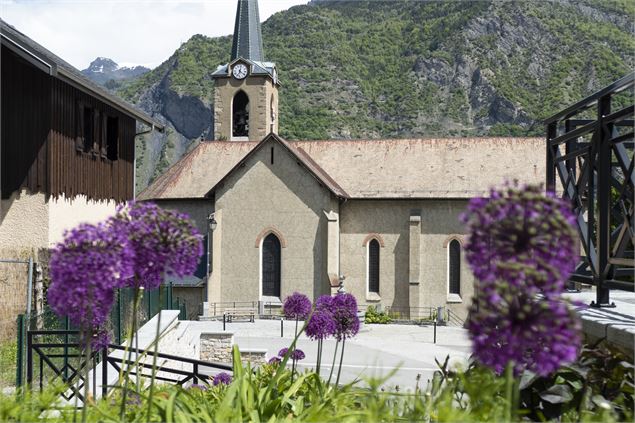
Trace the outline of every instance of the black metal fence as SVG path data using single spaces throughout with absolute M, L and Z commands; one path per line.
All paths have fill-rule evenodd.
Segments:
M 558 113 L 546 120 L 547 140 L 546 186 L 549 191 L 562 191 L 562 197 L 570 202 L 577 219 L 577 227 L 583 250 L 571 281 L 597 286 L 596 300 L 590 305 L 600 307 L 611 306 L 609 295 L 611 289 L 633 291 L 635 287 L 633 276 L 635 265 L 633 242 L 635 232 L 634 215 L 634 188 L 633 157 L 634 143 L 633 120 L 635 109 L 633 97 L 635 82 L 635 72 Z
M 411 307 L 385 306 L 375 311 L 381 311 L 385 313 L 393 320 L 402 321 L 419 322 L 419 323 L 436 321 L 455 326 L 463 326 L 467 317 L 462 317 L 447 307 Z M 282 303 L 255 301 L 237 301 L 235 302 L 212 302 L 208 303 L 207 317 L 215 318 L 219 320 L 224 319 L 227 314 L 238 314 L 243 313 L 242 316 L 256 316 L 261 319 L 276 318 L 282 318 Z M 368 307 L 374 307 L 376 306 L 359 305 L 360 317 L 364 315 Z
M 206 362 L 162 353 L 156 353 L 158 366 L 147 362 L 155 355 L 154 351 L 133 348 L 134 353 L 130 359 L 124 354 L 114 353 L 118 351 L 125 352 L 126 348 L 120 345 L 112 344 L 102 350 L 92 352 L 89 358 L 84 356 L 77 339 L 80 332 L 72 330 L 29 330 L 27 334 L 26 383 L 30 387 L 41 391 L 51 384 L 58 382 L 62 383 L 65 389 L 61 396 L 67 401 L 76 398 L 83 402 L 86 384 L 93 398 L 106 395 L 111 386 L 112 373 L 114 370 L 118 376 L 123 369 L 130 376 L 141 379 L 153 377 L 157 381 L 182 385 L 188 382 L 196 383 L 211 379 L 213 373 L 221 370 L 232 371 L 232 366 L 228 364 Z
M 22 314 L 17 317 L 17 339 L 16 386 L 21 386 L 24 379 L 25 368 L 23 363 L 25 362 L 27 332 L 37 330 L 53 331 L 60 330 L 68 331 L 79 329 L 72 326 L 68 317 L 59 317 L 50 307 L 45 307 L 44 311 L 39 314 L 30 316 Z M 177 297 L 173 297 L 173 289 L 172 284 L 166 284 L 155 290 L 145 291 L 142 296 L 137 311 L 137 320 L 139 328 L 161 310 L 179 310 L 179 320 L 185 320 L 187 313 L 184 301 Z M 110 333 L 112 342 L 120 345 L 125 339 L 132 323 L 134 303 L 134 290 L 130 288 L 117 289 L 114 305 L 109 316 L 107 329 Z M 62 340 L 56 338 L 56 342 Z

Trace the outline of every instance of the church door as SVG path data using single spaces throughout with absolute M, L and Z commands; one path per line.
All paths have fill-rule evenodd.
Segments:
M 281 273 L 281 244 L 277 237 L 273 234 L 269 234 L 264 240 L 262 246 L 262 295 L 267 296 L 280 297 Z

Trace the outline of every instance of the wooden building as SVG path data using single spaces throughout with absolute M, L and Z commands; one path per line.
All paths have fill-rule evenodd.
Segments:
M 0 20 L 1 50 L 0 73 L 1 78 L 0 209 L 0 256 L 22 256 L 48 247 L 61 240 L 64 231 L 81 223 L 101 220 L 114 211 L 116 204 L 134 198 L 134 143 L 139 131 L 163 130 L 163 125 L 87 79 L 75 68 L 5 22 Z

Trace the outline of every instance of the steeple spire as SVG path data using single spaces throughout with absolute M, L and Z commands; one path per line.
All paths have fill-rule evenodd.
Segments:
M 237 12 L 236 17 L 231 57 L 232 61 L 240 57 L 253 61 L 264 62 L 264 56 L 262 40 L 261 27 L 259 16 L 258 0 L 238 0 Z

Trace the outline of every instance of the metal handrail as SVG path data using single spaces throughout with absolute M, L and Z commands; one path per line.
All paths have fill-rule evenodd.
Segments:
M 582 111 L 592 106 L 600 99 L 608 94 L 615 94 L 625 89 L 635 81 L 635 71 L 618 80 L 608 86 L 585 98 L 544 120 L 544 124 L 552 123 L 556 121 L 565 119 Z
M 81 390 L 86 382 L 82 373 L 86 366 L 92 366 L 93 376 L 93 395 L 96 395 L 97 364 L 102 363 L 101 385 L 102 389 L 102 396 L 107 395 L 108 387 L 108 363 L 119 371 L 124 365 L 130 370 L 129 374 L 134 376 L 151 377 L 140 370 L 145 369 L 151 369 L 157 372 L 162 372 L 162 376 L 155 375 L 155 379 L 175 383 L 181 385 L 191 380 L 196 384 L 200 380 L 211 379 L 210 375 L 199 373 L 203 369 L 213 369 L 233 371 L 233 365 L 214 362 L 208 362 L 196 359 L 142 349 L 114 344 L 110 344 L 106 347 L 98 351 L 93 351 L 88 361 L 80 363 L 79 369 L 69 365 L 68 358 L 81 356 L 81 354 L 69 354 L 69 347 L 81 350 L 80 342 L 53 342 L 49 341 L 41 342 L 34 342 L 34 337 L 43 335 L 50 336 L 60 335 L 64 336 L 79 335 L 79 330 L 35 330 L 27 332 L 27 384 L 32 385 L 35 353 L 39 359 L 39 389 L 43 390 L 44 364 L 55 373 L 54 379 L 60 377 L 68 386 L 69 394 L 62 394 L 67 401 L 75 395 L 83 401 Z M 167 364 L 153 365 L 137 360 L 139 356 L 155 357 L 159 358 L 192 365 L 192 371 L 168 367 Z M 109 355 L 113 350 L 135 352 L 135 361 L 124 357 L 114 357 Z M 53 354 L 42 350 L 46 348 L 64 348 L 64 354 Z M 60 368 L 51 358 L 64 358 L 64 363 Z M 185 378 L 166 378 L 165 373 L 181 376 Z M 68 370 L 72 371 L 68 376 Z

